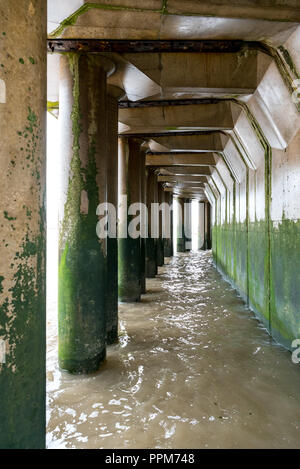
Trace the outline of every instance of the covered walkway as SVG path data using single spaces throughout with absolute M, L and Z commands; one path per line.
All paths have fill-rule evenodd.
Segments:
M 290 358 L 300 341 L 300 0 L 47 0 L 0 1 L 0 363 L 0 448 L 45 448 L 46 427 L 46 296 L 53 293 L 54 274 L 47 275 L 47 262 L 55 261 L 58 281 L 58 336 L 51 332 L 48 378 L 50 394 L 49 446 L 138 446 L 299 447 L 299 368 Z M 197 252 L 190 252 L 193 242 L 191 204 L 197 205 Z M 47 153 L 47 112 L 57 129 L 48 139 L 48 144 L 57 147 Z M 53 229 L 59 245 L 51 250 L 49 232 Z M 54 191 L 59 206 L 50 208 Z M 51 225 L 49 214 L 53 212 L 55 223 Z

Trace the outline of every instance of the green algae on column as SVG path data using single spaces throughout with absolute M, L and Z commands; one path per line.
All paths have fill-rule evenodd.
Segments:
M 106 242 L 97 238 L 96 228 L 98 220 L 96 213 L 99 203 L 106 201 L 106 186 L 104 189 L 106 178 L 106 121 L 105 117 L 106 107 L 106 73 L 97 57 L 89 55 L 72 54 L 61 57 L 61 123 L 63 135 L 71 144 L 63 156 L 68 164 L 62 174 L 67 191 L 60 217 L 60 232 L 59 247 L 60 251 L 59 270 L 59 366 L 72 373 L 88 373 L 97 371 L 106 354 L 106 324 L 105 307 L 106 285 Z

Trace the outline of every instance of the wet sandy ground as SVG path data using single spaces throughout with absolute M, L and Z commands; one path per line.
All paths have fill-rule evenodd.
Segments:
M 194 252 L 173 257 L 161 270 L 157 278 L 147 281 L 148 292 L 140 303 L 120 305 L 120 343 L 108 348 L 107 361 L 99 373 L 88 376 L 72 376 L 60 371 L 57 366 L 57 344 L 55 302 L 51 302 L 48 320 L 48 448 L 300 448 L 300 366 L 292 363 L 290 353 L 274 343 L 234 291 L 220 276 L 212 265 L 211 254 L 207 252 Z

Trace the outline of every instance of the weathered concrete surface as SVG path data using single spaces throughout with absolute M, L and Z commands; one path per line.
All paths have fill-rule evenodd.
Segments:
M 299 304 L 296 284 L 299 280 L 295 267 L 299 265 L 297 253 L 297 228 L 299 217 L 298 191 L 299 167 L 297 160 L 299 139 L 299 114 L 288 90 L 288 87 L 272 64 L 247 106 L 239 104 L 243 109 L 236 122 L 234 131 L 224 147 L 223 154 L 223 163 L 217 162 L 216 172 L 208 182 L 210 188 L 206 187 L 206 192 L 213 205 L 213 250 L 217 266 L 236 287 L 270 332 L 279 342 L 291 349 L 293 340 L 299 337 L 300 325 L 298 312 Z M 267 83 L 273 82 L 272 91 Z
M 209 200 L 205 200 L 204 203 L 205 211 L 204 216 L 205 214 L 205 220 L 204 218 L 205 223 L 204 230 L 204 249 L 211 249 L 212 247 L 212 243 L 211 236 L 212 238 L 211 227 L 211 204 L 207 201 Z
M 73 373 L 86 373 L 96 371 L 106 356 L 106 312 L 107 266 L 107 243 L 105 239 L 99 239 L 96 232 L 98 217 L 96 213 L 99 204 L 107 202 L 107 126 L 106 115 L 107 109 L 106 76 L 113 68 L 113 64 L 106 59 L 92 55 L 68 54 L 61 57 L 61 71 L 60 100 L 61 104 L 60 123 L 62 134 L 61 198 L 59 210 L 60 230 L 59 249 L 60 253 L 59 268 L 59 363 L 61 368 Z
M 160 267 L 164 265 L 164 249 L 163 228 L 163 212 L 161 209 L 159 212 L 158 222 L 159 224 L 158 234 L 157 245 L 157 265 Z M 165 202 L 165 197 L 164 190 L 162 186 L 159 182 L 159 177 L 158 180 L 158 202 L 161 207 Z
M 204 250 L 205 248 L 205 203 L 198 201 L 198 230 L 197 249 L 200 250 Z
M 225 0 L 221 2 L 200 2 L 193 0 L 183 2 L 172 0 L 153 0 L 141 3 L 133 0 L 102 0 L 93 2 L 73 0 L 73 12 L 69 3 L 69 9 L 57 0 L 50 0 L 52 29 L 50 24 L 48 29 L 53 31 L 53 24 L 61 23 L 52 34 L 57 37 L 82 38 L 98 37 L 123 38 L 144 38 L 148 39 L 171 38 L 175 39 L 186 38 L 194 39 L 199 38 L 236 38 L 251 39 L 259 37 L 263 40 L 275 40 L 279 37 L 284 40 L 296 21 L 300 21 L 300 15 L 296 0 L 291 0 L 283 5 L 278 2 L 265 1 L 259 4 L 250 2 L 237 2 L 228 4 Z M 69 16 L 64 18 L 64 14 Z
M 45 142 L 46 76 L 46 7 L 44 2 L 24 0 L 14 3 L 0 0 L 0 79 L 6 84 L 6 94 L 0 103 L 1 167 L 1 196 L 0 223 L 1 227 L 0 308 L 0 339 L 6 342 L 6 363 L 0 365 L 0 448 L 6 449 L 41 448 L 45 447 L 45 324 L 46 310 L 45 259 L 46 255 L 45 208 L 46 197 L 45 186 L 46 153 Z
M 223 151 L 224 147 L 224 144 L 222 136 L 219 132 L 205 132 L 201 135 L 188 135 L 176 136 L 160 137 L 156 137 L 151 140 L 149 144 L 150 149 L 154 152 L 169 151 L 182 151 L 186 152 L 191 151 L 201 151 L 206 153 L 209 152 L 216 152 Z
M 210 130 L 221 129 L 228 130 L 233 128 L 233 119 L 231 113 L 230 103 L 221 101 L 217 104 L 206 104 L 179 106 L 171 106 L 147 108 L 119 109 L 119 121 L 128 127 L 123 133 L 147 133 L 164 131 L 189 130 Z M 179 67 L 175 60 L 175 65 L 177 68 L 176 76 L 178 72 Z M 197 73 L 197 78 L 201 81 L 201 77 Z
M 223 97 L 235 95 L 249 95 L 254 92 L 259 82 L 261 74 L 270 61 L 265 56 L 252 49 L 246 53 L 204 53 L 198 54 L 188 52 L 180 53 L 171 53 L 124 54 L 125 58 L 143 72 L 152 80 L 160 85 L 164 99 L 178 98 L 178 93 L 182 97 Z M 200 115 L 206 110 L 209 124 L 214 111 L 212 107 L 209 112 L 210 105 L 199 106 Z M 180 111 L 173 110 L 168 113 L 165 120 L 176 125 L 176 112 Z M 215 121 L 215 125 L 219 122 L 230 126 L 230 112 L 222 121 L 221 112 Z M 195 111 L 187 110 L 187 114 L 191 114 L 191 118 L 181 116 L 181 121 L 184 126 L 184 121 L 193 122 L 192 116 Z M 205 122 L 205 113 L 200 121 Z M 162 99 L 158 95 L 155 97 Z
M 192 248 L 192 214 L 191 209 L 192 211 L 192 204 L 191 206 L 192 199 L 188 198 L 184 198 L 184 224 L 185 244 L 185 251 L 190 251 Z
M 185 252 L 185 229 L 184 231 L 185 215 L 184 204 L 186 199 L 185 199 L 181 197 L 177 197 L 176 200 L 179 210 L 178 209 L 178 214 L 176 232 L 176 248 L 177 252 Z
M 271 204 L 270 247 L 270 310 L 272 334 L 281 342 L 290 348 L 292 339 L 300 337 L 299 298 L 299 227 L 300 223 L 299 198 L 299 152 L 300 132 L 298 132 L 286 151 L 274 151 L 272 161 L 272 192 L 273 196 Z M 275 196 L 278 192 L 281 196 L 279 201 Z
M 218 156 L 213 153 L 200 153 L 196 154 L 190 153 L 182 153 L 178 154 L 174 153 L 167 153 L 163 154 L 147 154 L 146 159 L 146 166 L 170 167 L 171 166 L 215 166 L 218 160 Z
M 118 256 L 119 260 L 118 288 L 119 294 L 119 300 L 123 302 L 131 302 L 140 301 L 142 288 L 141 287 L 141 228 L 136 226 L 137 236 L 133 237 L 130 233 L 130 226 L 136 218 L 140 207 L 133 207 L 133 204 L 141 204 L 141 162 L 142 160 L 140 146 L 140 142 L 133 139 L 128 139 L 123 137 L 119 139 L 119 175 L 120 187 L 119 192 L 122 199 L 120 206 L 119 221 L 119 237 L 118 242 L 119 252 Z M 124 196 L 128 198 L 123 202 Z M 123 233 L 128 236 L 123 238 Z M 129 212 L 132 208 L 133 212 Z
M 159 173 L 161 175 L 174 175 L 175 177 L 179 176 L 184 177 L 186 176 L 191 177 L 195 176 L 203 179 L 204 176 L 209 177 L 212 173 L 213 169 L 208 166 L 192 167 L 187 166 L 183 167 L 175 167 L 169 166 L 171 167 L 166 167 L 160 168 Z
M 181 176 L 176 175 L 172 176 L 166 175 L 160 175 L 162 176 L 158 176 L 158 181 L 161 182 L 173 182 L 177 184 L 179 186 L 180 181 L 185 183 L 185 185 L 192 184 L 195 186 L 204 187 L 204 182 L 206 182 L 207 178 L 206 176 L 201 175 L 197 176 L 193 175 L 190 176 L 186 175 L 179 175 Z
M 147 196 L 146 192 L 147 188 L 146 177 L 146 155 L 144 151 L 143 144 L 140 148 L 141 152 L 140 156 L 141 160 L 140 164 L 141 176 L 141 204 L 142 202 L 145 206 L 147 202 Z M 143 235 L 140 239 L 141 245 L 141 293 L 144 294 L 146 293 L 146 239 Z M 142 221 L 144 227 L 146 228 L 147 224 L 147 214 L 143 210 L 142 216 L 143 220 Z
M 113 206 L 117 211 L 118 203 L 118 100 L 125 94 L 122 89 L 110 85 L 107 88 L 107 110 L 106 114 L 107 120 L 107 187 L 107 202 Z M 112 344 L 118 340 L 118 243 L 117 238 L 113 233 L 117 233 L 117 218 L 110 220 L 112 232 L 112 235 L 109 234 L 107 240 L 107 274 L 106 313 L 107 345 Z

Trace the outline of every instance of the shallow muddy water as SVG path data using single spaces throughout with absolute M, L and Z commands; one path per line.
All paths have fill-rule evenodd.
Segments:
M 120 342 L 108 348 L 106 363 L 98 374 L 87 376 L 71 376 L 58 370 L 57 363 L 55 304 L 50 305 L 48 320 L 48 448 L 282 448 L 300 448 L 300 366 L 292 363 L 290 353 L 273 343 L 266 332 L 230 286 L 221 278 L 212 265 L 211 254 L 206 251 L 174 256 L 160 271 L 158 278 L 147 281 L 148 294 L 144 295 L 141 303 L 120 305 Z

